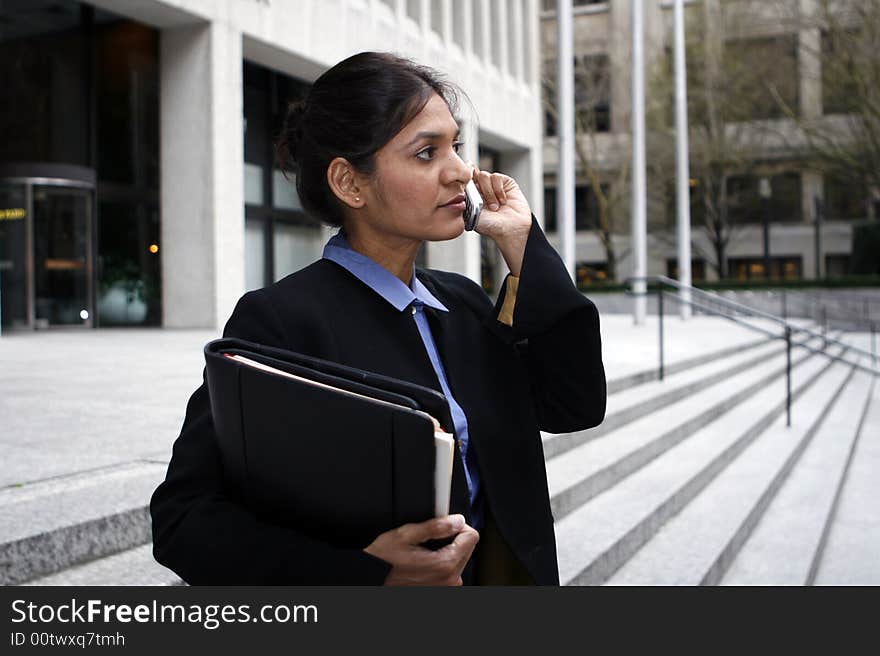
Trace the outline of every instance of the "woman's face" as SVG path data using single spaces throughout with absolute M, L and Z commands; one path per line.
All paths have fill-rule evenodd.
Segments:
M 464 186 L 471 177 L 472 167 L 459 157 L 459 128 L 444 100 L 434 93 L 423 109 L 390 141 L 377 152 L 375 172 L 364 189 L 365 212 L 359 212 L 355 219 L 358 223 L 357 230 L 369 230 L 375 237 L 394 240 L 436 241 L 452 239 L 463 232 Z

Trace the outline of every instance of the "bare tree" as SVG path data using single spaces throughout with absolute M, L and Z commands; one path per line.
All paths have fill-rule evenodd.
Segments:
M 880 191 L 880 0 L 817 0 L 815 13 L 798 17 L 800 30 L 817 30 L 820 36 L 810 45 L 803 46 L 804 55 L 818 62 L 819 83 L 822 89 L 822 110 L 819 116 L 805 116 L 780 93 L 775 93 L 776 100 L 785 113 L 798 127 L 796 138 L 806 144 L 804 155 L 813 168 L 865 190 Z
M 629 166 L 628 160 L 610 167 L 600 159 L 597 134 L 608 129 L 611 76 L 611 68 L 607 57 L 587 57 L 578 57 L 575 67 L 575 146 L 579 172 L 586 178 L 597 205 L 596 225 L 593 229 L 600 240 L 606 255 L 607 279 L 617 280 L 617 263 L 620 257 L 612 237 L 620 232 L 621 215 L 620 206 L 628 188 Z M 556 103 L 557 91 L 555 76 L 548 66 L 542 79 L 544 109 L 549 119 L 554 125 L 558 123 L 559 115 Z
M 686 11 L 686 44 L 692 221 L 705 233 L 711 252 L 702 252 L 699 240 L 693 243 L 694 252 L 703 256 L 720 278 L 727 278 L 727 251 L 744 219 L 741 207 L 755 207 L 753 190 L 732 185 L 732 181 L 752 178 L 762 163 L 756 148 L 765 129 L 763 120 L 782 115 L 775 102 L 776 94 L 797 101 L 796 53 L 794 37 L 788 41 L 764 38 L 746 40 L 739 38 L 735 20 L 723 14 L 720 0 L 705 0 Z M 673 75 L 670 51 L 665 61 L 658 65 L 652 75 L 651 100 L 648 110 L 648 158 L 653 200 L 668 207 L 675 174 L 672 119 Z M 661 216 L 665 207 L 654 212 Z

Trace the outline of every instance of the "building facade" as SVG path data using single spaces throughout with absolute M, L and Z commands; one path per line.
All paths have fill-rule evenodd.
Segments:
M 4 330 L 62 326 L 150 325 L 170 327 L 221 327 L 243 292 L 272 282 L 318 258 L 329 233 L 306 218 L 291 184 L 273 164 L 272 145 L 288 102 L 302 97 L 312 81 L 333 64 L 361 50 L 393 51 L 441 70 L 466 91 L 475 111 L 462 124 L 467 158 L 515 177 L 540 216 L 543 202 L 538 0 L 88 0 L 9 0 L 0 5 L 0 38 L 5 52 L 0 68 L 9 99 L 0 115 L 4 138 L 0 147 L 0 319 Z M 448 243 L 430 243 L 420 257 L 421 265 L 461 272 L 491 288 L 503 274 L 501 263 L 478 235 L 470 233 Z
M 786 114 L 785 105 L 801 120 L 845 121 L 848 107 L 831 89 L 827 71 L 823 70 L 826 47 L 823 32 L 806 18 L 818 9 L 818 0 L 687 0 L 689 95 L 703 93 L 696 85 L 706 64 L 703 49 L 690 47 L 692 43 L 715 43 L 721 53 L 729 85 L 740 79 L 741 88 L 728 90 L 728 140 L 749 144 L 726 159 L 738 161 L 724 176 L 728 230 L 720 236 L 705 229 L 706 215 L 698 201 L 706 181 L 699 176 L 701 151 L 696 127 L 691 123 L 691 210 L 694 282 L 724 278 L 744 280 L 768 277 L 787 279 L 830 277 L 850 274 L 854 227 L 875 220 L 879 212 L 878 190 L 850 183 L 809 163 L 795 121 Z M 613 247 L 617 258 L 616 278 L 621 281 L 631 274 L 628 170 L 630 158 L 631 36 L 629 0 L 575 0 L 573 10 L 576 100 L 588 123 L 577 136 L 609 204 Z M 677 270 L 675 234 L 674 145 L 669 141 L 652 151 L 652 103 L 663 105 L 662 127 L 671 131 L 671 64 L 673 3 L 669 0 L 644 0 L 645 72 L 648 113 L 648 275 L 675 275 Z M 581 283 L 609 280 L 606 251 L 598 232 L 599 208 L 591 177 L 583 167 L 578 170 L 576 194 L 576 259 Z M 542 0 L 541 30 L 545 100 L 544 180 L 547 229 L 556 245 L 555 197 L 557 152 L 552 107 L 556 33 L 555 0 Z M 768 221 L 768 255 L 765 260 L 763 222 Z M 724 237 L 722 253 L 717 245 Z

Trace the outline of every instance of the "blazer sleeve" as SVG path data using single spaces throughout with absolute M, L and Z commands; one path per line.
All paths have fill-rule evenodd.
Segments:
M 150 504 L 153 532 L 153 553 L 158 562 L 171 569 L 189 584 L 278 585 L 331 585 L 382 584 L 391 568 L 390 564 L 357 549 L 338 549 L 290 529 L 262 521 L 256 514 L 233 499 L 224 488 L 221 460 L 216 444 L 208 391 L 204 382 L 190 398 L 181 432 L 174 445 L 165 481 L 154 492 Z M 238 303 L 224 330 L 224 337 L 236 337 L 266 344 L 282 344 L 284 332 L 276 313 L 263 292 L 247 293 Z
M 515 344 L 527 368 L 540 429 L 553 433 L 576 431 L 599 425 L 604 420 L 606 405 L 606 381 L 601 351 L 601 341 L 598 311 L 593 303 L 576 288 L 558 254 L 548 242 L 533 215 L 513 307 L 513 323 L 509 326 L 499 320 L 509 288 L 505 279 L 493 311 L 486 320 L 489 329 L 507 343 Z

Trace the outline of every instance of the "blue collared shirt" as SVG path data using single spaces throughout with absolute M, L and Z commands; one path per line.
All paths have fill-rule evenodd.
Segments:
M 469 434 L 466 416 L 452 395 L 443 366 L 424 311 L 425 306 L 444 312 L 449 311 L 416 277 L 414 270 L 409 287 L 386 269 L 366 256 L 351 249 L 341 229 L 324 247 L 323 256 L 345 268 L 399 311 L 411 312 L 442 390 L 449 404 L 456 436 L 460 444 L 471 504 L 474 511 L 470 524 L 477 526 L 480 519 L 476 504 L 480 484 L 478 470 L 468 463 Z

